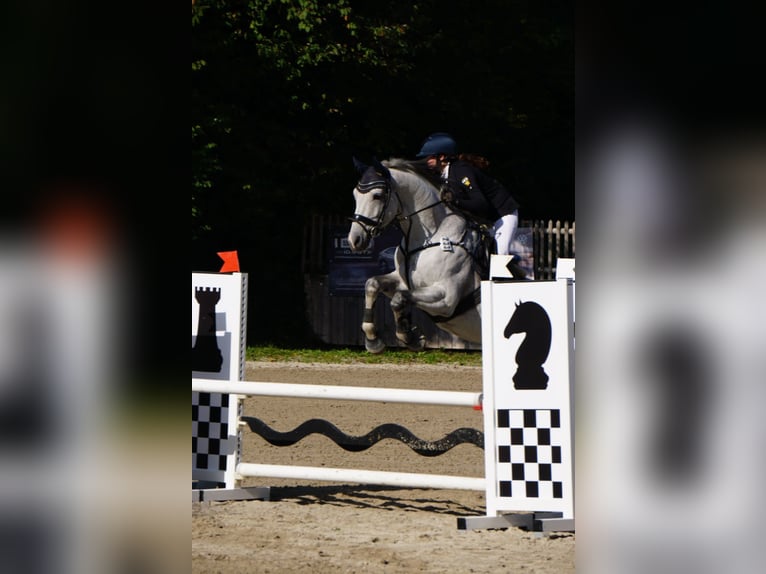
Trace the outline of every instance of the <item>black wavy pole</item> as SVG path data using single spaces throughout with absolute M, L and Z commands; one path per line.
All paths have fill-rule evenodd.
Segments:
M 291 446 L 311 434 L 321 434 L 329 438 L 342 448 L 351 452 L 358 452 L 366 450 L 385 438 L 398 440 L 408 446 L 419 455 L 429 457 L 438 456 L 445 453 L 457 445 L 467 443 L 484 449 L 484 433 L 475 429 L 461 428 L 453 431 L 441 439 L 434 441 L 427 441 L 419 438 L 406 428 L 396 424 L 382 424 L 363 436 L 347 435 L 331 423 L 321 419 L 312 419 L 303 423 L 291 431 L 281 432 L 273 429 L 260 419 L 253 417 L 240 417 L 252 431 L 274 446 Z

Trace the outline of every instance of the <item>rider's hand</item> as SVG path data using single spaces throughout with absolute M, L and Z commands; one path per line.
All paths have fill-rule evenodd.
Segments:
M 448 203 L 448 204 L 453 202 L 454 198 L 453 192 L 449 189 L 445 187 L 441 189 L 440 193 L 440 197 L 443 202 Z

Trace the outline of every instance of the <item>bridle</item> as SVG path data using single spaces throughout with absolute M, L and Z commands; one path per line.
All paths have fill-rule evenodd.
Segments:
M 357 191 L 362 194 L 366 194 L 374 190 L 382 190 L 384 195 L 383 206 L 377 217 L 377 221 L 357 213 L 347 219 L 359 224 L 368 236 L 370 238 L 377 237 L 384 229 L 388 225 L 383 223 L 383 219 L 387 210 L 392 195 L 391 176 L 387 171 L 382 178 L 367 182 L 359 182 L 356 187 Z M 431 204 L 417 210 L 407 215 L 402 215 L 401 209 L 403 204 L 395 188 L 392 194 L 396 196 L 398 207 L 397 212 L 393 220 L 398 228 L 406 235 L 399 222 L 408 220 L 413 216 L 443 203 L 441 199 Z
M 377 237 L 383 230 L 386 226 L 383 222 L 392 195 L 391 190 L 390 175 L 386 174 L 382 179 L 378 179 L 371 181 L 357 184 L 356 189 L 360 194 L 367 194 L 374 190 L 382 190 L 384 195 L 383 202 L 383 206 L 378 215 L 376 221 L 363 215 L 356 213 L 348 219 L 359 224 L 369 238 Z M 401 201 L 396 192 L 395 193 L 400 206 L 395 219 L 399 219 L 401 212 Z M 378 199 L 373 196 L 373 200 Z

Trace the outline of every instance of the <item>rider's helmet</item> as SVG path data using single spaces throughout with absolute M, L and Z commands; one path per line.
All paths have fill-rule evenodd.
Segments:
M 438 132 L 430 135 L 424 140 L 420 151 L 415 158 L 424 158 L 429 156 L 442 154 L 449 155 L 453 155 L 457 154 L 457 143 L 449 134 L 442 132 Z

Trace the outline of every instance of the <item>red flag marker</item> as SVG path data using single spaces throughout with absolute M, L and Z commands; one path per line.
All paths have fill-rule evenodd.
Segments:
M 240 270 L 237 251 L 229 251 L 225 252 L 217 252 L 217 254 L 224 262 L 219 272 L 239 272 Z

